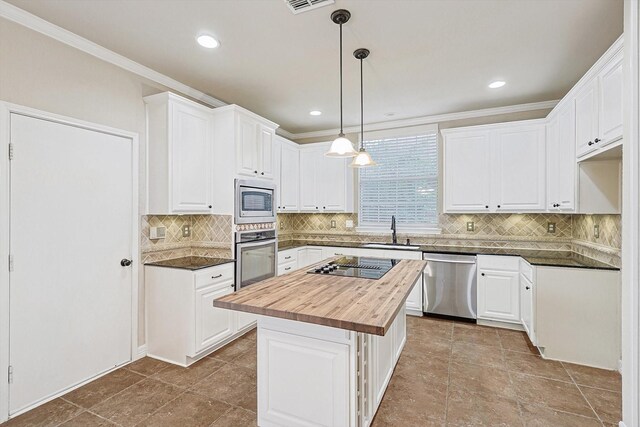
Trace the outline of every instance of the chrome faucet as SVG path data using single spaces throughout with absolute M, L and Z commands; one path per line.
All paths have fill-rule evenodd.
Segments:
M 391 220 L 392 239 L 392 243 L 395 244 L 397 244 L 397 240 L 396 223 L 395 215 L 392 215 Z

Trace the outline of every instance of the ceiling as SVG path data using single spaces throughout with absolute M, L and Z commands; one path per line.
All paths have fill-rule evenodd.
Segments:
M 351 11 L 353 18 L 344 26 L 345 126 L 359 125 L 359 63 L 351 54 L 356 48 L 365 47 L 372 51 L 365 63 L 365 122 L 368 123 L 557 99 L 561 98 L 623 31 L 623 0 L 336 0 L 335 4 L 296 15 L 292 14 L 283 0 L 7 0 L 12 4 L 131 59 L 228 103 L 236 103 L 280 124 L 283 129 L 295 133 L 337 128 L 339 124 L 338 27 L 328 17 L 334 9 L 345 8 Z M 222 46 L 212 51 L 195 44 L 195 35 L 208 31 L 220 40 Z M 507 86 L 492 90 L 486 85 L 496 79 L 506 80 Z M 309 116 L 311 110 L 322 110 L 322 116 Z

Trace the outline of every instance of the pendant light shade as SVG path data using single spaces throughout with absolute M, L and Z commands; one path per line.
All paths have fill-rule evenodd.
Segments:
M 340 29 L 340 132 L 337 138 L 333 142 L 329 150 L 324 156 L 342 158 L 349 157 L 353 157 L 358 154 L 353 147 L 352 143 L 344 136 L 343 129 L 343 93 L 342 62 L 342 25 L 348 21 L 351 15 L 350 12 L 344 9 L 334 11 L 331 15 L 331 20 L 335 23 L 339 25 Z
M 361 92 L 361 126 L 360 149 L 353 161 L 349 166 L 355 168 L 362 168 L 378 165 L 371 157 L 369 153 L 364 149 L 363 110 L 363 60 L 369 56 L 370 52 L 368 49 L 361 48 L 354 51 L 354 57 L 360 61 Z

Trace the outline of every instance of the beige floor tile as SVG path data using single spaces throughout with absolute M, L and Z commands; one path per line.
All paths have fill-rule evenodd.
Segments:
M 516 396 L 515 389 L 511 381 L 509 374 L 506 370 L 497 368 L 463 363 L 451 363 L 449 379 L 449 392 L 466 390 L 473 393 L 484 395 L 494 395 L 515 400 Z
M 601 423 L 596 418 L 588 418 L 581 416 L 558 411 L 552 409 L 539 406 L 528 405 L 520 403 L 520 407 L 523 421 L 525 427 L 600 427 Z
M 202 396 L 191 392 L 186 392 L 166 404 L 159 409 L 148 418 L 138 425 L 142 427 L 204 427 L 209 426 L 232 408 L 229 404 Z
M 152 376 L 151 378 L 161 381 L 183 388 L 189 388 L 198 382 L 206 378 L 225 364 L 225 362 L 217 359 L 205 357 L 186 368 L 175 365 L 172 365 L 162 370 L 158 373 Z
M 474 344 L 496 347 L 501 347 L 500 341 L 497 332 L 495 328 L 471 327 L 465 324 L 455 324 L 453 331 L 453 342 L 464 342 Z
M 537 405 L 588 417 L 595 417 L 595 415 L 587 402 L 574 384 L 555 380 L 515 373 L 511 373 L 511 377 L 514 384 L 519 401 L 524 402 L 536 402 Z
M 621 392 L 621 376 L 617 371 L 613 371 L 595 368 L 563 362 L 564 367 L 573 378 L 577 384 L 591 387 L 604 389 L 617 392 Z
M 453 323 L 451 322 L 438 319 L 434 319 L 426 317 L 420 318 L 416 318 L 408 317 L 407 322 L 407 334 L 409 338 L 427 338 L 452 339 L 453 327 Z
M 231 363 L 237 364 L 237 365 L 256 370 L 257 368 L 257 349 L 254 343 L 254 346 L 248 350 L 241 354 L 235 359 Z
M 83 412 L 83 409 L 75 405 L 60 398 L 58 398 L 44 404 L 36 408 L 10 420 L 2 425 L 5 427 L 41 427 L 56 426 L 74 417 Z
M 505 364 L 503 350 L 499 347 L 486 346 L 454 341 L 452 347 L 452 361 L 460 363 L 467 363 L 504 368 Z
M 153 375 L 157 373 L 161 370 L 172 365 L 169 363 L 148 357 L 144 357 L 126 366 L 125 368 L 132 371 L 142 375 L 149 376 Z
M 179 396 L 182 390 L 174 386 L 148 378 L 135 384 L 109 399 L 93 407 L 91 411 L 104 418 L 126 427 L 136 425 L 148 417 L 154 412 L 171 400 Z
M 621 393 L 605 390 L 581 386 L 580 388 L 587 400 L 594 409 L 597 414 L 604 423 L 618 423 L 622 418 L 622 397 Z
M 535 354 L 539 354 L 537 349 L 529 340 L 525 332 L 497 328 L 497 331 L 502 347 L 506 350 Z
M 255 370 L 232 364 L 227 364 L 202 381 L 192 387 L 192 391 L 209 397 L 213 399 L 222 401 L 255 412 L 257 409 L 257 389 L 256 372 Z
M 119 369 L 68 393 L 63 396 L 64 399 L 84 408 L 90 408 L 136 383 L 146 378 L 141 375 L 125 369 Z
M 520 413 L 518 403 L 514 400 L 491 394 L 475 394 L 465 390 L 458 390 L 450 393 L 448 399 L 446 420 L 448 426 L 517 426 L 521 425 Z
M 209 355 L 208 357 L 215 358 L 228 362 L 233 362 L 236 358 L 240 356 L 248 350 L 252 348 L 256 345 L 254 341 L 248 339 L 244 340 L 240 339 L 232 342 L 229 344 Z
M 418 378 L 425 383 L 431 383 L 436 382 L 446 384 L 448 380 L 449 360 L 436 357 L 426 354 L 402 352 L 394 373 L 405 375 L 405 376 Z
M 452 341 L 450 340 L 440 338 L 408 337 L 403 353 L 417 353 L 448 359 L 451 355 Z
M 107 420 L 89 412 L 84 412 L 66 422 L 60 425 L 60 427 L 113 427 L 117 425 Z
M 211 427 L 253 427 L 257 426 L 257 417 L 255 412 L 250 411 L 237 407 L 233 407 L 212 424 Z
M 505 351 L 506 367 L 508 370 L 526 374 L 554 379 L 562 381 L 571 382 L 571 378 L 561 363 L 556 361 L 546 360 L 539 356 L 532 354 L 509 351 Z

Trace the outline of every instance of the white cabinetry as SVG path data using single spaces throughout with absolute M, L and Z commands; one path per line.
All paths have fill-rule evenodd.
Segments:
M 324 156 L 329 147 L 328 143 L 306 144 L 300 148 L 300 211 L 311 212 L 353 212 L 354 205 L 353 200 L 353 170 L 347 166 L 348 159 L 332 158 Z
M 541 119 L 528 121 L 443 130 L 444 140 L 444 201 L 445 212 L 535 212 L 544 211 L 546 202 L 545 193 L 546 172 L 545 145 L 545 123 Z
M 536 346 L 535 327 L 535 307 L 534 270 L 532 266 L 523 259 L 520 259 L 520 316 L 522 325 L 527 333 L 530 340 Z
M 606 66 L 598 76 L 599 98 L 599 137 L 602 141 L 598 143 L 602 146 L 621 138 L 623 134 L 623 60 L 622 55 L 618 55 Z
M 252 328 L 256 320 L 254 315 L 213 307 L 212 300 L 234 292 L 234 263 L 230 263 L 203 269 L 195 272 L 184 269 L 150 266 L 145 266 L 145 283 L 147 322 L 147 338 L 148 356 L 183 366 L 187 366 L 214 350 L 222 346 L 244 332 Z
M 254 177 L 272 179 L 274 174 L 274 139 L 275 135 L 274 128 L 265 126 L 259 119 L 239 112 L 237 117 L 236 130 L 236 140 L 237 154 L 236 161 L 238 174 Z
M 575 99 L 575 105 L 576 133 L 577 155 L 579 157 L 587 153 L 596 149 L 594 139 L 597 139 L 598 129 L 598 114 L 597 91 L 597 81 L 591 81 L 580 90 Z
M 217 207 L 212 207 L 212 120 L 209 113 L 210 109 L 170 93 L 164 93 L 145 97 L 148 131 L 147 155 L 148 159 L 148 202 L 147 213 L 154 214 L 212 213 L 217 212 Z
M 490 320 L 515 323 L 521 324 L 520 311 L 520 288 L 519 257 L 478 255 L 477 259 L 478 267 L 477 305 L 478 309 L 478 319 Z
M 296 144 L 280 137 L 276 137 L 280 140 L 279 155 L 279 176 L 278 189 L 279 199 L 278 208 L 279 212 L 298 212 L 300 203 L 300 152 Z
M 554 113 L 547 125 L 547 210 L 554 211 L 574 212 L 576 207 L 576 173 L 575 150 L 575 104 L 571 101 L 565 103 Z

